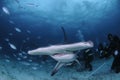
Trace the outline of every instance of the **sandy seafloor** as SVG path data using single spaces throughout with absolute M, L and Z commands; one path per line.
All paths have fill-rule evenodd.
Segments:
M 120 72 L 119 74 L 113 73 L 115 72 L 110 71 L 110 67 L 112 63 L 112 58 L 108 60 L 103 60 L 105 59 L 99 60 L 97 60 L 92 63 L 93 65 L 93 71 L 90 72 L 86 70 L 77 71 L 77 69 L 80 67 L 77 64 L 73 67 L 67 67 L 65 66 L 61 68 L 58 72 L 58 73 L 53 76 L 50 76 L 50 74 L 55 65 L 54 63 L 48 61 L 44 62 L 37 63 L 33 62 L 29 63 L 24 61 L 10 60 L 11 59 L 7 60 L 3 58 L 0 58 L 0 80 L 120 80 Z M 94 71 L 101 65 L 103 64 L 103 66 L 95 73 L 91 76 L 90 76 L 92 73 Z M 104 63 L 105 61 L 105 65 Z

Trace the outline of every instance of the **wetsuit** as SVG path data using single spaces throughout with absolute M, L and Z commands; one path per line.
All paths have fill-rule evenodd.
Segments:
M 119 37 L 115 36 L 114 35 L 112 40 L 110 40 L 109 50 L 111 54 L 112 54 L 114 58 L 111 68 L 113 71 L 114 69 L 116 73 L 120 72 L 120 41 Z
M 92 71 L 92 67 L 91 63 L 93 60 L 93 54 L 91 50 L 87 51 L 87 49 L 84 53 L 85 66 L 86 69 L 89 69 L 89 71 Z

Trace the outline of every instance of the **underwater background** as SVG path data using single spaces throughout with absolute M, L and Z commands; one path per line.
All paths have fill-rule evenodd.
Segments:
M 61 27 L 64 27 L 65 30 L 67 35 L 67 41 L 68 43 L 72 43 L 84 41 L 92 41 L 94 44 L 94 49 L 97 49 L 99 43 L 104 43 L 104 45 L 108 44 L 107 36 L 109 33 L 120 36 L 120 0 L 0 0 L 0 70 L 0 80 L 22 80 L 20 79 L 27 80 L 85 80 L 111 80 L 119 80 L 119 75 L 105 73 L 101 71 L 102 72 L 97 75 L 97 74 L 91 78 L 84 78 L 82 77 L 91 73 L 89 72 L 77 72 L 73 69 L 77 67 L 69 68 L 62 68 L 55 76 L 51 77 L 50 73 L 52 69 L 55 65 L 56 61 L 47 56 L 31 56 L 27 54 L 28 49 L 29 50 L 36 49 L 36 48 L 59 44 L 63 44 L 64 42 L 64 36 Z M 95 62 L 95 66 L 99 66 L 102 61 Z M 112 58 L 108 63 L 108 64 L 105 68 L 106 71 L 106 67 L 110 66 Z

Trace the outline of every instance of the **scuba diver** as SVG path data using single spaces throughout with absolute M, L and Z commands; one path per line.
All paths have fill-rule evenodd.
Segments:
M 111 55 L 113 55 L 114 59 L 112 63 L 111 70 L 113 70 L 117 73 L 120 72 L 120 40 L 118 36 L 113 36 L 112 34 L 108 34 L 108 39 L 110 43 L 108 49 Z
M 113 36 L 112 34 L 108 34 L 108 39 L 110 43 L 109 44 L 108 48 L 112 56 L 113 55 L 114 57 L 114 52 L 117 48 L 118 50 L 120 46 L 120 40 L 118 36 Z
M 111 56 L 110 52 L 108 48 L 108 46 L 105 46 L 103 51 L 102 56 L 106 58 L 107 59 Z
M 108 46 L 107 45 L 105 46 L 102 45 L 104 44 L 100 43 L 98 47 L 99 58 L 107 58 L 105 59 L 109 58 L 110 54 L 109 53 Z
M 93 54 L 91 49 L 86 49 L 83 54 L 84 54 L 85 67 L 85 69 L 89 69 L 89 71 L 92 71 L 92 67 L 91 63 L 93 60 Z
M 112 34 L 108 34 L 108 39 L 110 43 L 108 47 L 108 48 L 112 55 L 115 55 L 113 54 L 116 49 L 119 49 L 120 45 L 120 41 L 119 37 L 115 35 L 114 37 Z

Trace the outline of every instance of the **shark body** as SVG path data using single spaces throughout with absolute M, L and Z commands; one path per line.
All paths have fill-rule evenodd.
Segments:
M 51 46 L 47 47 L 44 47 L 33 50 L 28 51 L 28 54 L 33 55 L 49 55 L 50 56 L 57 61 L 58 61 L 58 62 L 52 72 L 51 75 L 52 77 L 62 66 L 72 62 L 75 61 L 79 64 L 80 64 L 78 60 L 77 59 L 77 54 L 73 53 L 73 51 L 81 50 L 89 48 L 92 48 L 94 46 L 93 42 L 89 41 L 87 42 L 82 42 L 70 44 L 58 45 Z

